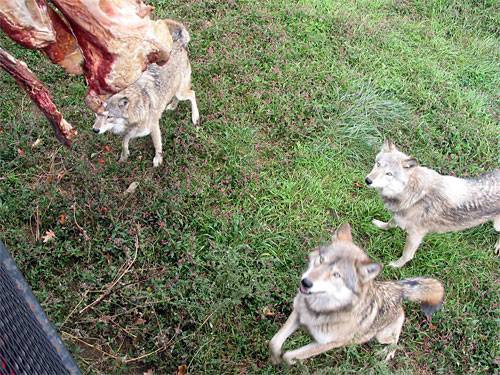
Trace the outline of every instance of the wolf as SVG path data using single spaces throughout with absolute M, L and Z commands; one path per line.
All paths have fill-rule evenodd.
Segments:
M 485 173 L 475 178 L 459 178 L 452 176 L 442 175 L 431 169 L 421 166 L 415 158 L 411 158 L 397 149 L 396 145 L 387 139 L 376 157 L 373 169 L 366 177 L 365 181 L 368 186 L 375 188 L 387 209 L 393 216 L 387 223 L 375 219 L 371 222 L 380 229 L 386 230 L 399 226 L 407 232 L 407 239 L 401 258 L 388 264 L 394 267 L 401 267 L 413 258 L 416 251 L 427 233 L 432 232 L 440 233 L 464 230 L 484 223 L 491 220 L 496 231 L 500 231 L 500 170 L 493 170 Z M 500 253 L 500 236 L 495 245 L 495 254 Z
M 153 162 L 153 167 L 159 166 L 162 162 L 162 142 L 159 122 L 164 110 L 175 110 L 180 100 L 189 100 L 191 104 L 193 125 L 198 123 L 199 115 L 195 93 L 190 87 L 191 83 L 191 68 L 187 53 L 187 48 L 190 36 L 185 27 L 180 23 L 172 20 L 168 20 L 168 26 L 174 42 L 169 60 L 162 66 L 154 64 L 149 65 L 139 79 L 127 88 L 112 96 L 105 102 L 103 112 L 98 115 L 93 127 L 94 132 L 100 134 L 110 130 L 115 134 L 122 136 L 122 151 L 118 162 L 125 162 L 129 155 L 128 143 L 133 138 L 151 135 L 155 151 Z
M 331 349 L 346 346 L 350 344 L 360 344 L 375 338 L 382 344 L 397 344 L 405 316 L 402 304 L 404 299 L 421 303 L 422 310 L 428 317 L 440 307 L 444 298 L 444 288 L 441 282 L 435 278 L 419 277 L 410 278 L 397 281 L 374 281 L 384 267 L 379 263 L 374 261 L 359 247 L 353 243 L 350 225 L 346 223 L 339 228 L 328 245 L 320 247 L 309 255 L 308 267 L 301 277 L 299 292 L 294 299 L 292 312 L 284 325 L 270 341 L 270 360 L 274 365 L 284 361 L 291 366 L 297 361 L 315 356 Z M 300 326 L 312 337 L 313 342 L 298 349 L 282 352 L 283 343 Z M 395 350 L 389 352 L 386 346 L 385 352 L 387 361 L 393 358 Z

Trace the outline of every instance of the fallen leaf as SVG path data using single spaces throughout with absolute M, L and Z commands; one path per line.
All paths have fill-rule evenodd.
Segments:
M 109 153 L 110 151 L 110 146 L 106 145 L 102 146 L 102 150 L 106 153 Z
M 60 217 L 60 224 L 64 224 L 64 223 L 69 221 L 69 218 L 66 216 L 61 214 Z
M 48 230 L 42 238 L 43 242 L 46 243 L 50 241 L 55 238 L 55 234 L 52 230 Z
M 106 159 L 104 158 L 99 158 L 98 160 L 98 164 L 101 165 L 105 165 L 106 163 Z
M 263 312 L 265 316 L 270 317 L 275 316 L 276 314 L 275 312 L 267 307 L 264 307 Z
M 64 172 L 60 172 L 57 176 L 56 178 L 58 183 L 59 182 L 60 182 L 62 178 L 66 175 L 67 172 L 65 171 Z
M 362 188 L 364 185 L 358 182 L 354 182 L 354 185 L 360 188 Z
M 25 151 L 18 148 L 17 147 L 17 151 L 20 156 L 23 157 L 25 156 Z
M 432 330 L 436 330 L 437 328 L 437 326 L 432 324 L 432 323 L 429 322 L 430 329 Z
M 178 366 L 178 371 L 177 375 L 185 375 L 187 372 L 187 365 L 183 364 L 185 365 Z
M 40 138 L 37 138 L 36 141 L 31 144 L 31 149 L 34 149 L 35 148 L 40 144 L 41 140 Z
M 153 369 L 149 369 L 149 370 L 143 373 L 143 375 L 154 375 L 153 373 Z
M 139 183 L 135 181 L 131 183 L 124 193 L 125 195 L 134 193 L 137 188 L 139 185 Z
M 140 325 L 144 325 L 142 324 L 146 323 L 146 320 L 145 320 L 141 318 L 137 318 L 134 320 L 134 324 L 138 326 Z

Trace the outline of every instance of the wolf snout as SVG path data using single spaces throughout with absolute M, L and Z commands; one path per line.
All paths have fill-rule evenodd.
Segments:
M 306 278 L 305 278 L 301 280 L 301 284 L 300 291 L 303 293 L 309 293 L 309 289 L 312 288 L 313 284 L 314 283 L 310 280 Z
M 99 133 L 101 131 L 99 129 L 95 128 L 93 128 L 93 132 L 95 133 Z
M 368 185 L 370 185 L 374 182 L 368 177 L 365 178 L 365 183 Z

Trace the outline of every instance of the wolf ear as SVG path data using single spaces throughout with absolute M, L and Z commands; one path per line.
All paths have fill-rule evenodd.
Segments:
M 366 283 L 374 279 L 379 275 L 383 268 L 382 264 L 377 262 L 370 262 L 368 263 L 360 263 L 358 266 L 358 272 L 362 282 Z
M 344 241 L 345 242 L 352 242 L 352 237 L 350 224 L 348 223 L 344 223 L 337 231 L 334 235 L 333 234 L 332 240 Z
M 118 104 L 119 108 L 123 109 L 127 108 L 129 103 L 129 99 L 126 97 L 121 98 L 118 102 Z
M 414 158 L 410 158 L 402 161 L 401 162 L 402 167 L 406 169 L 410 169 L 415 167 L 419 165 L 418 160 Z
M 394 143 L 393 144 L 389 137 L 387 137 L 383 146 L 383 149 L 381 149 L 385 152 L 389 152 L 393 151 L 397 149 Z

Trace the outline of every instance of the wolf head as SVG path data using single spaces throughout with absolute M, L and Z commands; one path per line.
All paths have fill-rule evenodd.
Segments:
M 406 186 L 411 175 L 414 171 L 418 164 L 417 160 L 409 157 L 405 154 L 399 151 L 391 141 L 387 138 L 381 150 L 376 157 L 374 166 L 371 172 L 366 176 L 365 181 L 368 186 L 376 188 L 380 195 L 389 198 L 396 198 L 402 193 Z
M 96 120 L 93 126 L 93 131 L 98 134 L 102 134 L 109 130 L 116 134 L 119 134 L 124 131 L 128 120 L 127 110 L 129 105 L 129 100 L 127 97 L 116 94 L 107 100 L 104 106 L 104 111 L 100 114 L 96 114 Z
M 302 276 L 299 292 L 310 309 L 316 312 L 328 312 L 346 309 L 353 305 L 358 297 L 362 295 L 365 288 L 382 270 L 382 265 L 372 261 L 364 251 L 353 243 L 350 225 L 346 223 L 334 234 L 331 243 L 310 254 L 308 267 Z

